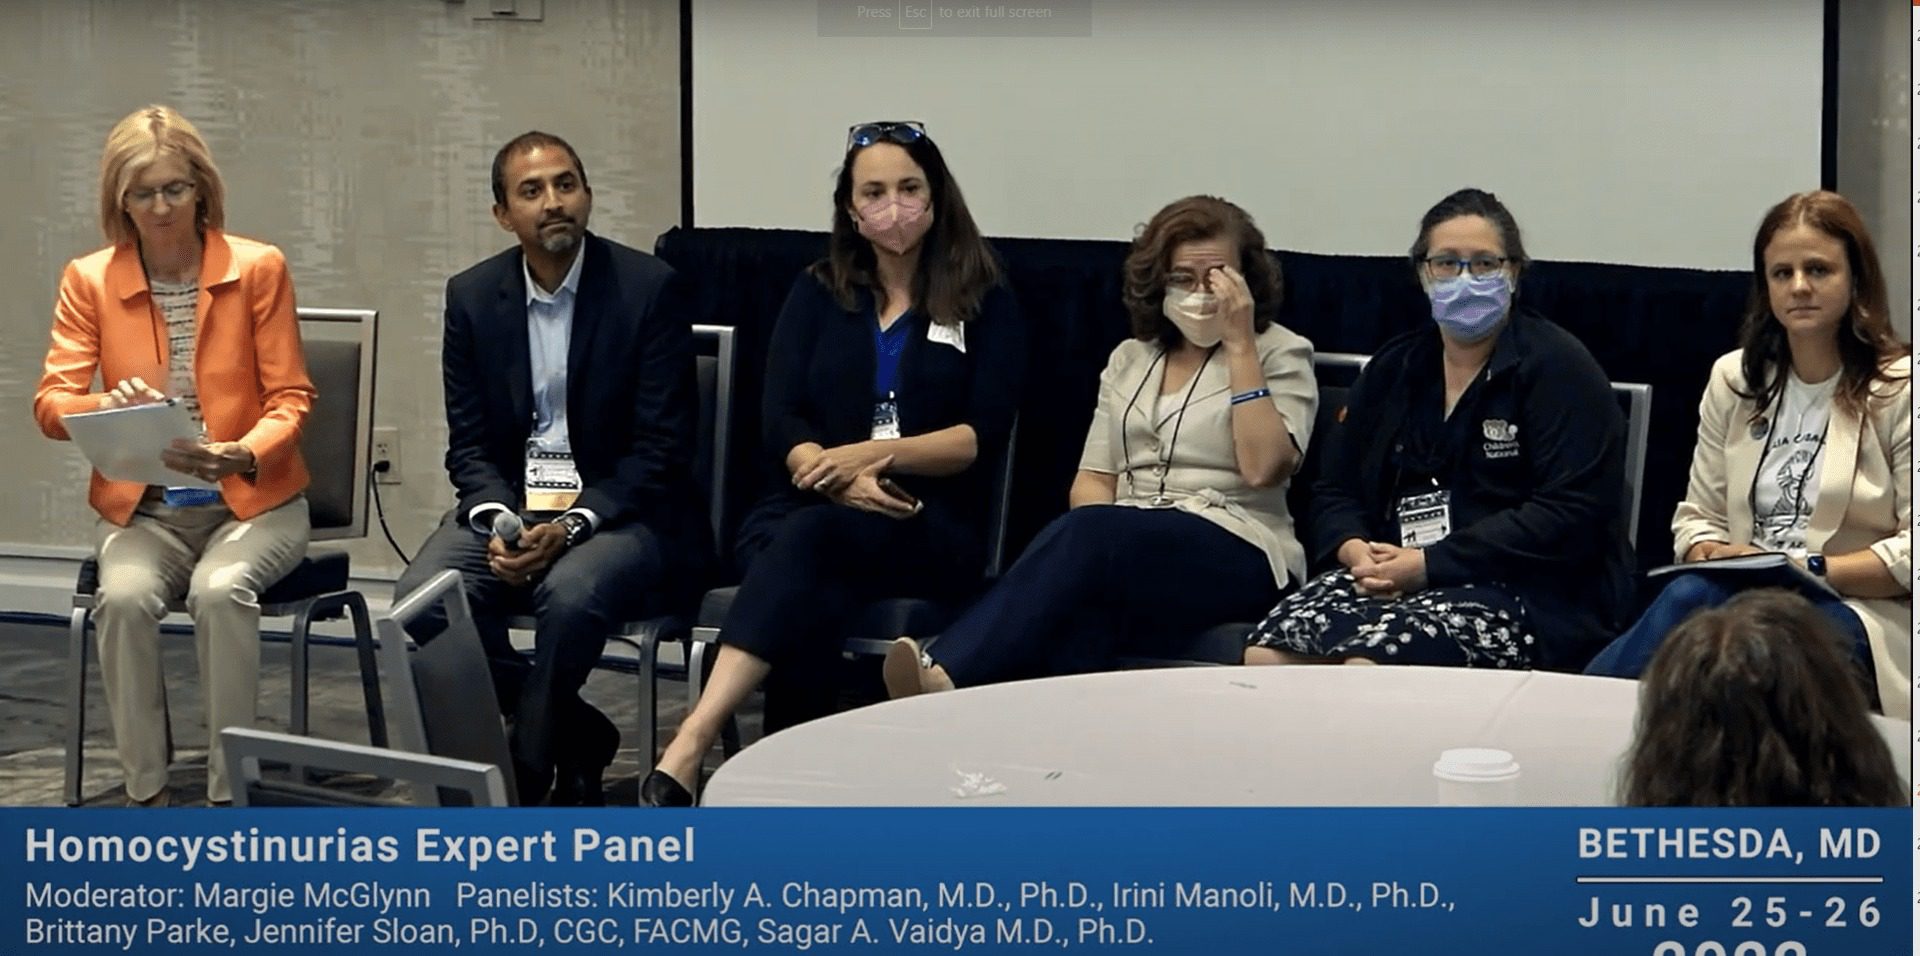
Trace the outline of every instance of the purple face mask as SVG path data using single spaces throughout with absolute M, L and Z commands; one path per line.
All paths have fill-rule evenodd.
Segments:
M 1481 341 L 1493 333 L 1507 313 L 1511 301 L 1512 285 L 1505 274 L 1497 274 L 1478 278 L 1464 274 L 1451 279 L 1433 281 L 1428 291 L 1433 319 L 1448 336 L 1460 341 L 1470 343 Z
M 924 199 L 878 199 L 858 209 L 857 221 L 860 234 L 877 246 L 897 255 L 902 254 L 919 242 L 930 228 L 932 219 L 928 204 Z

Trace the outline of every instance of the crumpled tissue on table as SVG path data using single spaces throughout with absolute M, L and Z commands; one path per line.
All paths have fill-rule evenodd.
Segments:
M 1007 790 L 1006 784 L 988 777 L 985 773 L 976 773 L 959 770 L 956 766 L 953 771 L 960 776 L 960 784 L 952 789 L 957 798 L 963 799 L 1004 794 Z

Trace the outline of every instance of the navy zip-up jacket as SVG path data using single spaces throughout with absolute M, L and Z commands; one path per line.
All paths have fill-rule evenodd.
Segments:
M 1577 670 L 1620 631 L 1632 600 L 1632 552 L 1626 535 L 1625 424 L 1607 378 L 1589 352 L 1570 333 L 1537 316 L 1516 312 L 1501 333 L 1485 368 L 1443 422 L 1444 384 L 1440 333 L 1433 325 L 1397 337 L 1378 350 L 1355 383 L 1326 441 L 1329 457 L 1314 489 L 1313 551 L 1318 564 L 1330 566 L 1341 543 L 1351 538 L 1398 543 L 1397 503 L 1402 492 L 1438 485 L 1451 493 L 1451 534 L 1425 549 L 1429 586 L 1500 582 L 1522 601 L 1537 639 L 1536 664 L 1549 669 Z

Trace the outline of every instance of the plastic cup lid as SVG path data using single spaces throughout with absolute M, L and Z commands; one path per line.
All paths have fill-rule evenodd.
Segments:
M 1432 767 L 1435 776 L 1448 780 L 1462 782 L 1498 782 L 1517 776 L 1521 770 L 1510 751 L 1489 748 L 1458 748 L 1444 751 Z

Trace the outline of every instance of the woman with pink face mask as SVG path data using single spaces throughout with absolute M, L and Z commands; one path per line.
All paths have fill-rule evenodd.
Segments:
M 1162 657 L 1158 648 L 1214 625 L 1256 617 L 1305 572 L 1305 558 L 1286 507 L 1286 486 L 1307 444 L 1318 401 L 1309 341 L 1273 321 L 1280 305 L 1281 275 L 1260 231 L 1242 209 L 1219 198 L 1195 195 L 1166 206 L 1143 227 L 1124 266 L 1124 295 L 1135 335 L 1115 348 L 1100 379 L 1099 395 L 1066 513 L 1042 531 L 994 588 L 936 640 L 899 639 L 883 668 L 889 692 L 895 697 L 1028 676 L 1107 668 L 1118 651 Z
M 1625 425 L 1600 366 L 1574 336 L 1512 303 L 1528 261 L 1516 220 L 1494 194 L 1469 187 L 1446 196 L 1424 215 L 1409 257 L 1430 306 L 1431 321 L 1380 346 L 1354 384 L 1322 447 L 1326 457 L 1313 490 L 1310 545 L 1316 565 L 1329 568 L 1280 602 L 1248 638 L 1245 664 L 1270 664 L 1332 661 L 1568 669 L 1579 667 L 1615 631 L 1631 594 L 1624 494 Z
M 776 322 L 764 380 L 763 427 L 773 489 L 743 520 L 734 555 L 746 574 L 719 635 L 720 651 L 701 697 L 641 787 L 644 804 L 689 805 L 704 755 L 742 700 L 767 680 L 768 732 L 827 712 L 837 691 L 836 670 L 848 617 L 873 600 L 908 595 L 950 599 L 977 579 L 985 563 L 991 482 L 988 465 L 1006 454 L 1027 358 L 1017 305 L 938 148 L 918 122 L 876 122 L 853 127 L 835 189 L 828 255 L 797 278 Z

